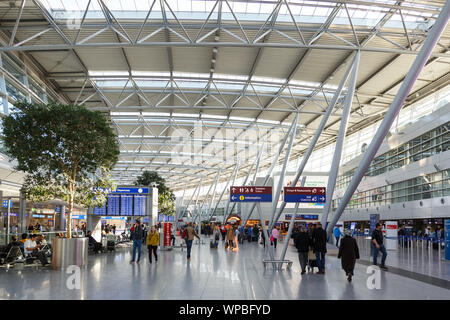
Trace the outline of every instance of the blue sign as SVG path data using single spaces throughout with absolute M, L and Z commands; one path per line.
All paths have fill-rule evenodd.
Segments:
M 61 209 L 60 206 L 55 206 L 55 212 L 58 213 L 62 210 Z
M 127 188 L 119 187 L 114 191 L 110 193 L 130 194 L 148 194 L 149 192 L 149 188 L 141 188 L 137 187 L 133 188 Z
M 376 225 L 379 221 L 379 214 L 370 214 L 370 236 L 375 229 L 376 227 Z
M 6 208 L 7 208 L 8 204 L 8 200 L 3 200 L 3 207 Z M 13 206 L 13 202 L 11 199 L 10 204 L 10 208 L 14 207 Z
M 107 217 L 102 217 L 102 220 L 108 220 L 112 219 L 117 220 L 126 220 L 126 217 L 117 217 L 105 216 Z
M 268 186 L 230 186 L 230 202 L 272 202 L 272 187 Z
M 72 215 L 72 219 L 86 219 L 86 215 Z
M 230 202 L 272 202 L 272 194 L 261 194 L 257 195 L 239 194 L 234 194 L 230 196 Z
M 450 260 L 450 219 L 446 219 L 445 222 L 444 236 L 445 250 L 445 258 L 446 260 Z
M 308 215 L 296 214 L 296 220 L 318 220 L 318 215 Z M 285 220 L 290 220 L 292 218 L 292 214 L 285 214 Z
M 325 203 L 326 199 L 326 195 L 315 195 L 295 194 L 285 194 L 284 197 L 284 202 L 289 203 L 289 202 L 300 203 Z

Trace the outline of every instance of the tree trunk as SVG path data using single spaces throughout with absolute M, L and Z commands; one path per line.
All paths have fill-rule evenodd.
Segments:
M 74 198 L 72 191 L 69 196 L 69 203 L 67 219 L 66 225 L 67 233 L 67 238 L 71 238 L 72 236 L 72 228 L 71 230 L 72 223 L 71 218 L 72 220 L 73 201 L 73 197 Z

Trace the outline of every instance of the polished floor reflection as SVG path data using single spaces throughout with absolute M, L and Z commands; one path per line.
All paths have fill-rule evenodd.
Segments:
M 389 272 L 381 272 L 380 289 L 369 289 L 367 285 L 369 275 L 365 265 L 357 264 L 353 283 L 348 283 L 340 266 L 340 261 L 334 255 L 327 256 L 325 275 L 310 274 L 300 275 L 296 250 L 292 247 L 288 248 L 287 258 L 295 261 L 292 270 L 286 271 L 265 270 L 261 261 L 263 253 L 262 246 L 255 243 L 246 243 L 239 248 L 239 252 L 226 252 L 221 242 L 218 250 L 210 249 L 206 238 L 205 245 L 193 245 L 191 262 L 186 262 L 186 250 L 161 251 L 158 263 L 149 264 L 147 250 L 143 249 L 143 258 L 139 264 L 129 264 L 131 248 L 120 248 L 116 252 L 89 256 L 89 265 L 81 271 L 80 289 L 71 289 L 74 280 L 65 271 L 43 270 L 28 270 L 20 271 L 0 269 L 0 299 L 234 299 L 404 299 L 450 299 L 450 290 L 397 274 Z M 277 252 L 281 251 L 282 247 L 278 245 Z

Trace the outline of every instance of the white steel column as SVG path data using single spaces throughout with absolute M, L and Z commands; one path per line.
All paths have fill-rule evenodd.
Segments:
M 294 187 L 297 183 L 299 179 L 302 174 L 308 160 L 311 155 L 314 148 L 322 132 L 331 113 L 339 98 L 342 91 L 343 87 L 346 82 L 348 78 L 353 65 L 353 62 L 347 69 L 327 109 L 325 114 L 322 119 L 303 157 L 298 169 L 297 174 L 289 187 Z M 283 201 L 277 214 L 276 221 L 282 213 L 285 207 L 286 203 Z
M 356 85 L 358 69 L 360 57 L 360 52 L 357 52 L 354 59 L 352 72 L 348 86 L 347 93 L 345 98 L 343 111 L 340 123 L 340 125 L 333 156 L 331 167 L 329 174 L 326 192 L 326 202 L 322 212 L 321 223 L 326 229 L 326 226 L 329 210 L 331 206 L 337 176 L 341 159 L 344 141 L 348 125 L 349 118 Z
M 292 233 L 295 222 L 296 215 L 298 211 L 299 205 L 298 201 L 295 205 L 295 209 L 289 225 L 288 233 L 285 240 L 283 247 L 282 252 L 280 256 L 280 261 L 283 261 L 285 257 L 287 249 Z M 304 186 L 306 181 L 306 177 L 303 177 L 301 181 L 301 187 L 303 187 Z M 279 269 L 281 269 L 282 265 L 280 262 Z
M 295 120 L 296 119 L 294 119 L 289 129 L 286 133 L 280 146 L 277 153 L 274 158 L 272 164 L 267 173 L 264 180 L 263 185 L 265 186 L 270 177 L 270 176 L 278 161 L 279 157 L 281 154 L 283 150 L 289 136 L 294 126 Z M 250 208 L 249 213 L 243 225 L 246 225 L 247 222 L 256 206 L 256 203 L 253 203 L 252 207 Z M 255 179 L 256 179 L 256 173 L 255 175 Z M 258 165 L 259 167 L 259 162 Z
M 292 130 L 285 156 L 283 164 L 274 198 L 272 204 L 272 212 L 269 224 L 269 230 L 272 230 L 274 224 L 276 220 L 274 220 L 274 216 L 275 216 L 279 198 L 280 197 L 281 189 L 283 185 L 285 174 L 291 151 L 293 142 L 296 135 L 296 131 L 298 122 L 298 113 L 297 113 L 294 120 L 294 126 Z
M 445 28 L 448 22 L 450 14 L 450 1 L 446 1 L 446 3 L 438 17 L 435 23 L 432 27 L 418 55 L 414 61 L 399 90 L 383 119 L 371 143 L 364 154 L 362 159 L 332 219 L 327 228 L 327 233 L 329 234 L 338 220 L 339 220 L 344 210 L 367 170 L 370 164 L 388 132 L 393 122 L 399 113 L 407 97 L 419 75 L 430 56 L 434 48 Z
M 230 197 L 228 197 L 226 208 L 224 212 L 223 224 L 224 224 L 228 216 L 228 212 L 230 201 Z M 236 178 L 238 171 L 238 167 L 240 166 L 240 162 L 239 161 L 235 167 L 235 170 L 233 176 L 233 180 L 231 185 L 233 186 L 235 183 Z M 227 188 L 224 189 L 224 190 L 225 191 Z

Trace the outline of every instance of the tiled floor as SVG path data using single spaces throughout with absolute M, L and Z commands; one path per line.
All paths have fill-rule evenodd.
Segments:
M 450 261 L 445 260 L 445 253 L 443 249 L 439 250 L 433 249 L 431 247 L 427 250 L 425 243 L 418 242 L 414 242 L 413 246 L 405 247 L 400 247 L 396 250 L 388 250 L 386 265 L 414 272 L 433 277 L 450 281 Z M 361 238 L 357 240 L 360 248 L 361 259 L 372 262 L 372 258 L 370 256 L 370 249 L 369 244 L 370 240 L 365 240 Z M 378 258 L 378 262 L 381 262 L 381 253 Z
M 231 299 L 235 300 L 246 299 L 450 299 L 450 290 L 435 286 L 390 272 L 381 272 L 381 289 L 368 289 L 366 283 L 370 274 L 366 274 L 367 266 L 358 263 L 356 267 L 354 281 L 348 284 L 340 267 L 340 261 L 334 256 L 327 256 L 326 275 L 308 274 L 301 276 L 296 252 L 292 246 L 288 248 L 287 258 L 295 261 L 291 271 L 264 270 L 262 263 L 263 247 L 255 243 L 244 243 L 238 252 L 226 252 L 221 243 L 218 250 L 210 249 L 208 244 L 193 246 L 191 263 L 186 262 L 186 252 L 179 249 L 161 252 L 158 263 L 149 264 L 146 249 L 143 250 L 143 258 L 139 264 L 130 264 L 130 248 L 121 248 L 115 253 L 107 253 L 89 256 L 89 265 L 81 271 L 81 289 L 71 289 L 67 288 L 67 282 L 71 280 L 64 271 L 44 270 L 7 271 L 4 269 L 0 270 L 0 299 Z M 277 252 L 282 251 L 279 245 Z

